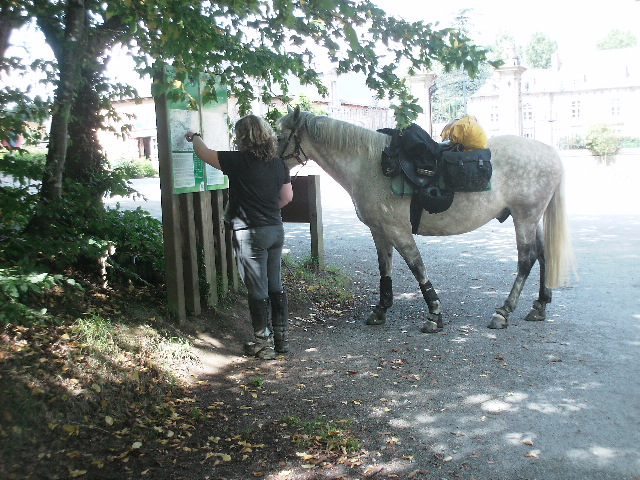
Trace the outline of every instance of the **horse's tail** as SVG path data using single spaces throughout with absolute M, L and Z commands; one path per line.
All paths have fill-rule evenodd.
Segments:
M 569 283 L 572 271 L 577 277 L 575 256 L 574 255 L 565 204 L 565 176 L 563 171 L 561 181 L 544 213 L 544 233 L 546 276 L 546 284 L 548 288 L 554 288 Z

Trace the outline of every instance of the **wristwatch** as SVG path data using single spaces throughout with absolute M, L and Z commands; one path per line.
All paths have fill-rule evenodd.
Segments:
M 189 141 L 193 141 L 193 138 L 196 136 L 200 137 L 201 139 L 202 137 L 200 133 L 194 133 L 193 135 L 192 133 L 191 140 Z

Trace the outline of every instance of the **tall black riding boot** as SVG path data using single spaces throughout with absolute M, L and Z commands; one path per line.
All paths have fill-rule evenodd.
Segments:
M 246 354 L 265 360 L 271 360 L 276 358 L 274 347 L 273 332 L 271 322 L 271 308 L 269 298 L 259 300 L 249 297 L 248 302 L 255 339 L 253 342 L 247 342 L 244 346 L 244 350 Z
M 275 350 L 280 353 L 285 353 L 289 351 L 288 336 L 288 298 L 286 292 L 282 291 L 283 292 L 272 292 L 269 294 L 271 302 L 272 322 L 274 332 Z

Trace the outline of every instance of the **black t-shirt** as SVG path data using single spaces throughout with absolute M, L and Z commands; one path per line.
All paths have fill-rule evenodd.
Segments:
M 218 157 L 223 173 L 229 177 L 229 202 L 225 216 L 226 220 L 231 222 L 232 230 L 282 224 L 281 214 L 279 204 L 279 195 L 282 185 L 291 182 L 289 171 L 283 160 L 277 157 L 268 162 L 257 160 L 252 154 L 242 151 L 218 151 Z

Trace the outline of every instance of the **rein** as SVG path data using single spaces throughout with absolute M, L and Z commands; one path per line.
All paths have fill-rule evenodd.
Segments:
M 284 161 L 294 158 L 299 165 L 305 166 L 309 159 L 309 158 L 302 148 L 301 143 L 296 131 L 291 131 L 283 149 L 283 152 L 286 151 L 293 137 L 294 143 L 294 148 L 293 153 L 282 157 Z M 301 153 L 305 158 L 303 161 L 300 157 Z

